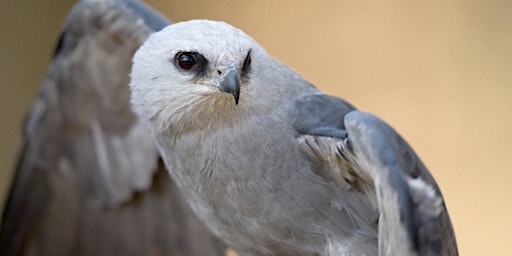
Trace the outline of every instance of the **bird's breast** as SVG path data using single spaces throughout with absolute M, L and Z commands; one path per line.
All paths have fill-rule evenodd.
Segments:
M 184 134 L 171 142 L 159 141 L 164 159 L 172 176 L 185 195 L 188 202 L 196 214 L 208 225 L 211 230 L 233 244 L 250 246 L 255 240 L 262 248 L 279 244 L 293 248 L 305 246 L 304 250 L 322 251 L 329 235 L 344 235 L 352 233 L 351 219 L 345 210 L 339 208 L 337 201 L 343 196 L 339 189 L 328 183 L 314 172 L 310 162 L 302 154 L 293 135 L 284 132 L 290 128 L 277 124 L 248 123 L 250 127 L 226 127 L 222 130 Z

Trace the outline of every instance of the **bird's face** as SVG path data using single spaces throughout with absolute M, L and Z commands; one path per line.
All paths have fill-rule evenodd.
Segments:
M 198 122 L 236 109 L 245 103 L 255 65 L 253 59 L 264 51 L 254 40 L 240 30 L 222 22 L 203 20 L 194 20 L 174 24 L 152 35 L 141 47 L 134 56 L 131 76 L 132 104 L 135 111 L 139 116 L 152 122 L 153 127 L 168 129 L 178 123 L 185 125 L 184 119 L 188 120 L 188 126 L 196 126 Z
M 205 56 L 202 52 L 206 51 L 192 50 L 177 51 L 172 60 L 175 69 L 179 72 L 178 76 L 185 79 L 181 80 L 183 84 L 187 84 L 199 86 L 205 86 L 214 92 L 221 92 L 231 94 L 234 99 L 234 103 L 238 104 L 240 93 L 240 89 L 242 77 L 248 77 L 251 64 L 251 53 L 249 49 L 244 57 L 237 54 L 230 56 L 216 56 L 221 58 L 215 59 L 215 56 Z

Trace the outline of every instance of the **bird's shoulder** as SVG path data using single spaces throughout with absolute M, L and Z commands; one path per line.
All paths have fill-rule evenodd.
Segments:
M 343 189 L 351 189 L 357 180 L 354 176 L 355 172 L 343 156 L 337 149 L 347 135 L 344 122 L 344 117 L 350 112 L 356 109 L 354 106 L 343 99 L 319 92 L 315 92 L 302 95 L 293 100 L 289 107 L 289 116 L 299 148 L 306 156 L 312 164 L 316 173 L 329 182 L 333 182 L 339 187 Z

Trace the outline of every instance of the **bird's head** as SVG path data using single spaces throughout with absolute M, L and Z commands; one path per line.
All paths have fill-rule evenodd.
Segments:
M 242 105 L 249 103 L 243 101 L 248 99 L 251 90 L 250 85 L 253 74 L 258 67 L 254 60 L 266 55 L 265 51 L 250 37 L 242 31 L 224 22 L 204 20 L 194 20 L 174 24 L 150 36 L 134 55 L 131 75 L 132 105 L 136 113 L 157 129 L 166 130 L 179 124 L 185 129 L 197 126 L 197 122 L 203 122 L 230 111 L 234 111 Z

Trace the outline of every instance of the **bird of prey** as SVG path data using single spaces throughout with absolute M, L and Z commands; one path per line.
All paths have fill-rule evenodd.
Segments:
M 3 212 L 0 235 L 0 256 L 36 255 L 61 256 L 78 255 L 224 255 L 225 246 L 210 234 L 207 228 L 198 220 L 185 202 L 160 161 L 156 145 L 144 125 L 131 111 L 129 100 L 129 75 L 133 53 L 152 32 L 167 25 L 168 21 L 144 4 L 135 0 L 82 0 L 74 7 L 67 18 L 56 50 L 38 94 L 26 119 L 23 131 L 23 144 L 14 180 Z
M 134 55 L 130 84 L 132 108 L 151 129 L 166 167 L 196 214 L 204 221 L 212 232 L 221 238 L 241 256 L 270 255 L 458 255 L 455 237 L 441 193 L 433 178 L 409 145 L 387 124 L 373 115 L 359 110 L 344 100 L 321 92 L 290 68 L 268 55 L 256 41 L 242 31 L 224 22 L 201 20 L 192 20 L 171 25 L 150 36 Z

